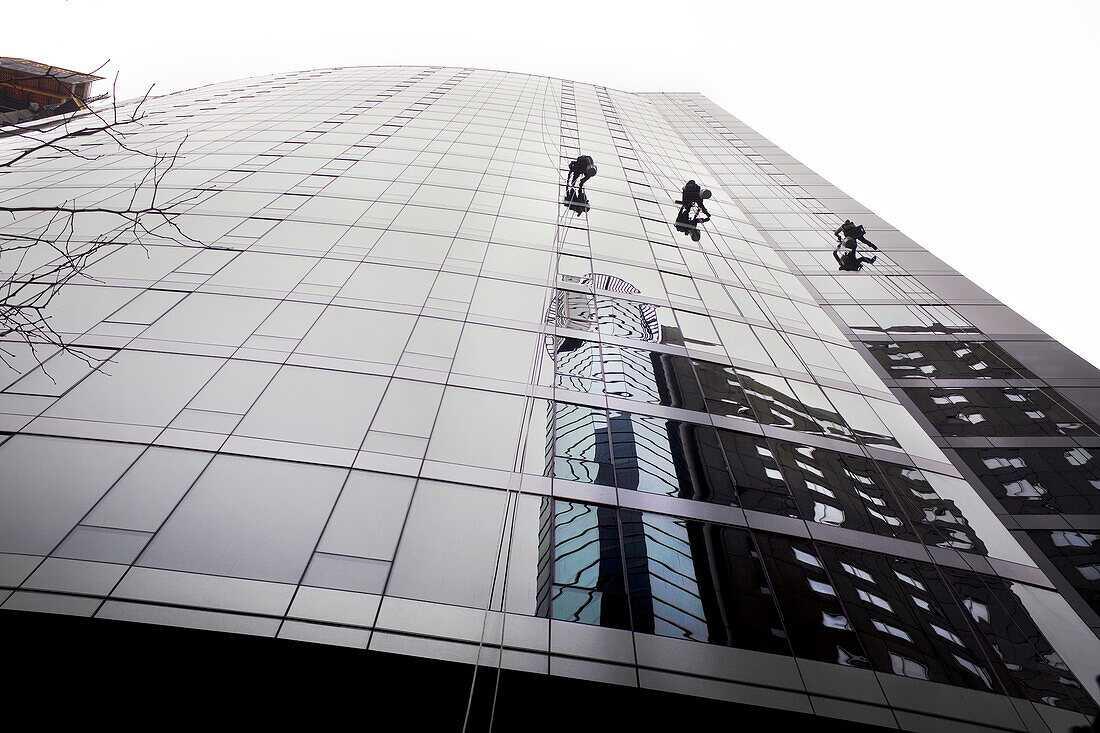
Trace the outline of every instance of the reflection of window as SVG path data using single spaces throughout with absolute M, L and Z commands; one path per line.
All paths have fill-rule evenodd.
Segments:
M 1062 547 L 1078 547 L 1091 548 L 1092 544 L 1100 539 L 1100 535 L 1077 532 L 1059 531 L 1051 533 L 1052 540 L 1055 546 Z
M 1078 566 L 1077 569 L 1084 578 L 1090 581 L 1095 581 L 1100 580 L 1100 564 L 1094 564 L 1092 565 Z
M 963 603 L 975 621 L 989 623 L 989 609 L 987 605 L 972 598 L 967 597 L 963 599 Z
M 800 562 L 810 565 L 817 568 L 822 568 L 820 561 L 813 555 L 796 548 L 792 548 L 796 559 Z
M 1092 457 L 1091 453 L 1081 448 L 1076 448 L 1069 451 L 1065 452 L 1065 459 L 1072 465 L 1078 466 L 1083 465 L 1093 458 Z
M 857 489 L 856 492 L 858 495 L 866 501 L 881 507 L 886 507 L 886 501 L 878 497 L 872 496 L 864 492 Z
M 989 469 L 1006 468 L 1012 467 L 1021 468 L 1025 466 L 1023 460 L 1017 457 L 1009 458 L 999 457 L 983 459 L 983 462 Z
M 850 574 L 872 583 L 876 583 L 874 579 L 870 574 L 863 570 L 847 563 L 840 563 L 843 569 Z
M 895 571 L 894 574 L 902 581 L 920 590 L 927 592 L 927 588 L 919 581 L 905 574 Z
M 1013 437 L 1071 435 L 1087 430 L 1098 431 L 1100 427 L 1088 420 L 1083 420 L 1068 409 L 1055 394 L 1039 389 L 1027 388 L 965 387 L 945 391 L 940 388 L 905 388 L 906 392 L 918 407 L 943 435 L 948 437 L 991 436 Z M 967 411 L 982 415 L 961 414 L 961 410 L 953 407 L 965 404 L 974 406 Z
M 826 612 L 822 612 L 822 622 L 825 627 L 830 628 L 851 631 L 852 628 L 846 616 L 830 614 Z
M 1033 376 L 994 342 L 972 342 L 959 347 L 955 341 L 942 342 L 872 342 L 865 344 L 878 361 L 896 378 L 901 379 L 928 376 L 944 379 L 970 378 L 987 379 L 998 378 L 1007 379 Z
M 892 671 L 896 674 L 919 679 L 929 679 L 928 672 L 928 667 L 912 659 L 890 652 L 889 654 L 891 661 Z
M 876 606 L 890 612 L 894 612 L 891 606 L 885 599 L 861 589 L 857 589 L 858 597 L 865 602 Z
M 957 635 L 933 623 L 929 624 L 936 634 L 957 644 L 957 645 L 965 647 L 965 645 L 961 639 Z
M 1047 493 L 1041 486 L 1032 483 L 1025 479 L 1017 481 L 1004 483 L 1004 487 L 1007 495 L 1014 497 L 1038 498 Z
M 963 667 L 977 676 L 982 680 L 987 688 L 992 689 L 993 688 L 989 674 L 983 669 L 971 662 L 957 655 L 952 655 L 957 662 Z
M 880 631 L 902 639 L 909 642 L 913 642 L 911 636 L 903 630 L 894 626 L 877 620 L 873 620 L 872 623 L 874 627 Z
M 836 507 L 822 503 L 815 503 L 814 508 L 814 522 L 825 523 L 840 526 L 844 521 L 845 517 L 844 512 Z
M 870 515 L 892 526 L 901 526 L 902 524 L 901 520 L 896 517 L 885 515 L 870 508 L 866 509 Z

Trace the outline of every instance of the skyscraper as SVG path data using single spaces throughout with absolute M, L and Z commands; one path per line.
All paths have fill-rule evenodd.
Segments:
M 557 726 L 623 719 L 640 728 L 670 712 L 721 711 L 746 723 L 855 729 L 1062 731 L 1096 714 L 1100 477 L 1096 370 L 699 94 L 636 94 L 546 77 L 447 67 L 373 67 L 312 71 L 210 86 L 153 99 L 123 148 L 91 135 L 81 156 L 44 150 L 0 175 L 0 207 L 20 209 L 4 222 L 0 269 L 16 282 L 56 261 L 50 250 L 27 258 L 10 243 L 51 226 L 51 207 L 77 208 L 68 239 L 96 242 L 119 225 L 94 212 L 148 193 L 148 164 L 134 150 L 180 150 L 156 188 L 166 213 L 135 240 L 112 238 L 45 306 L 51 328 L 69 348 L 6 333 L 0 375 L 0 621 L 48 646 L 53 638 L 190 645 L 233 657 L 335 659 L 365 679 L 415 679 L 431 693 L 406 714 L 506 730 L 554 717 Z M 865 226 L 878 258 L 858 272 L 837 272 L 835 231 L 846 218 Z M 565 168 L 582 153 L 596 159 L 587 212 L 565 206 Z M 709 188 L 711 220 L 685 229 L 674 224 L 686 180 Z M 221 633 L 181 637 L 183 627 Z M 27 143 L 0 137 L 0 151 Z

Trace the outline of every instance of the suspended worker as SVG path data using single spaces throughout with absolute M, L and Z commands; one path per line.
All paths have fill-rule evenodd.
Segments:
M 689 180 L 682 189 L 681 212 L 684 216 L 690 216 L 690 212 L 692 205 L 696 205 L 703 214 L 709 219 L 710 215 L 702 201 L 712 196 L 709 190 L 703 189 L 693 180 Z
M 575 184 L 578 191 L 583 191 L 584 183 L 596 175 L 597 169 L 591 156 L 585 155 L 581 155 L 574 161 L 569 164 L 569 175 L 567 187 L 572 188 Z M 579 178 L 579 185 L 577 182 Z
M 847 218 L 844 222 L 834 233 L 838 241 L 845 246 L 854 250 L 856 241 L 861 242 L 874 250 L 878 249 L 876 245 L 865 238 L 866 230 L 862 225 L 857 225 Z

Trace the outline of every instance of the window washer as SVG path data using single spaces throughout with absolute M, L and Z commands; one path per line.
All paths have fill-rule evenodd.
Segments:
M 866 230 L 862 225 L 856 225 L 850 220 L 846 220 L 834 233 L 838 241 L 845 246 L 854 250 L 856 241 L 861 242 L 874 250 L 878 249 L 876 245 L 865 238 Z M 851 240 L 851 244 L 847 243 Z
M 855 244 L 853 239 L 853 245 L 849 248 L 843 243 L 839 244 L 833 253 L 834 257 L 838 263 L 840 271 L 855 272 L 860 271 L 865 263 L 870 264 L 874 263 L 878 256 L 873 256 L 869 258 L 861 256 L 857 257 L 855 250 Z M 841 249 L 845 251 L 841 255 Z
M 574 161 L 569 164 L 569 174 L 567 188 L 571 188 L 576 185 L 578 192 L 583 192 L 583 185 L 590 179 L 596 175 L 597 169 L 591 156 L 585 155 L 581 155 Z M 579 178 L 579 185 L 577 182 Z
M 690 216 L 690 212 L 692 205 L 696 205 L 703 214 L 709 219 L 710 215 L 702 201 L 711 197 L 711 191 L 702 188 L 693 180 L 689 180 L 683 187 L 681 205 L 681 211 L 685 214 Z

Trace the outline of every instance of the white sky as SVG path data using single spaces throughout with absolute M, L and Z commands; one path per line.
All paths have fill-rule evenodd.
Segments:
M 1033 2 L 961 0 L 760 0 L 756 2 L 570 2 L 557 5 L 471 0 L 392 2 L 251 2 L 194 0 L 179 3 L 115 0 L 39 0 L 4 9 L 5 43 L 0 52 L 87 72 L 110 58 L 109 72 L 120 72 L 119 97 L 134 96 L 154 82 L 159 94 L 241 77 L 332 66 L 403 64 L 467 66 L 552 75 L 634 91 L 701 91 L 1091 362 L 1100 365 L 1100 330 L 1096 323 L 1100 239 L 1096 203 L 1100 198 L 1100 4 L 1094 0 Z

